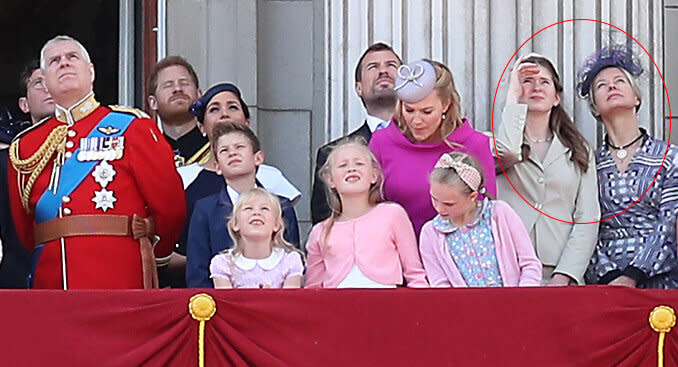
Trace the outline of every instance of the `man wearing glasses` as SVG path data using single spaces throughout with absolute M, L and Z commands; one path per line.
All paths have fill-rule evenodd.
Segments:
M 45 86 L 43 73 L 40 69 L 39 60 L 35 59 L 27 63 L 21 75 L 20 80 L 21 96 L 18 101 L 19 106 L 22 111 L 30 116 L 32 125 L 45 118 L 50 116 L 54 113 L 55 105 L 54 101 Z
M 1 204 L 0 209 L 0 254 L 0 288 L 26 288 L 26 278 L 29 271 L 30 257 L 28 252 L 19 242 L 11 215 L 9 204 L 7 176 L 8 150 L 3 148 L 0 152 L 0 200 Z M 19 121 L 14 121 L 4 129 L 0 142 L 8 145 L 15 134 L 20 130 L 50 116 L 54 113 L 55 106 L 54 101 L 44 85 L 44 78 L 39 66 L 39 60 L 35 59 L 26 63 L 19 79 L 20 96 L 18 103 L 20 109 L 30 117 L 30 121 L 20 126 Z

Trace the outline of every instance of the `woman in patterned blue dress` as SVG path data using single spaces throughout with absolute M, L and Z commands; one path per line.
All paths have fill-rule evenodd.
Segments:
M 678 288 L 678 263 L 676 259 L 676 217 L 678 210 L 678 148 L 650 136 L 639 126 L 637 112 L 641 104 L 641 96 L 635 79 L 643 72 L 642 67 L 627 45 L 612 45 L 588 57 L 579 72 L 577 89 L 581 97 L 588 99 L 592 114 L 604 125 L 606 132 L 604 143 L 597 149 L 596 156 L 600 204 L 602 219 L 597 246 L 585 276 L 587 283 L 618 285 L 642 288 Z

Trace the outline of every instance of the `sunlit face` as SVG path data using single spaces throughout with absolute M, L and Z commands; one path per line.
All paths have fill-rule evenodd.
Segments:
M 40 69 L 34 70 L 29 79 L 26 86 L 26 96 L 19 99 L 19 106 L 23 112 L 30 114 L 32 121 L 35 122 L 40 120 L 54 113 L 55 107 L 55 103 L 45 85 L 44 76 Z
M 213 128 L 218 122 L 231 122 L 244 124 L 249 126 L 249 121 L 245 116 L 242 106 L 237 96 L 233 93 L 229 91 L 224 91 L 213 96 L 207 104 L 203 121 L 203 131 L 210 135 Z
M 624 72 L 618 68 L 614 67 L 608 67 L 599 72 L 592 82 L 591 86 L 596 110 L 602 117 L 618 109 L 635 109 L 640 103 L 639 97 L 638 99 L 629 80 Z
M 425 143 L 435 143 L 442 140 L 440 129 L 442 121 L 442 114 L 449 108 L 449 102 L 444 103 L 438 95 L 437 91 L 433 90 L 427 97 L 420 101 L 415 103 L 408 103 L 402 102 L 402 117 L 410 133 L 416 142 Z
M 243 134 L 239 132 L 232 132 L 219 137 L 216 150 L 216 157 L 217 173 L 228 179 L 250 175 L 254 176 L 257 167 L 264 162 L 263 151 L 254 152 L 250 140 Z
M 275 233 L 281 230 L 281 215 L 277 210 L 276 206 L 265 196 L 259 195 L 250 198 L 240 206 L 235 218 L 232 228 L 234 232 L 239 232 L 242 239 L 271 239 Z
M 94 72 L 94 68 L 92 64 L 86 60 L 82 54 L 79 46 L 74 41 L 64 40 L 51 44 L 44 52 L 45 69 L 44 71 L 45 85 L 55 102 L 65 107 L 69 107 L 74 98 L 82 98 L 93 90 Z
M 556 90 L 552 73 L 539 64 L 539 73 L 535 75 L 529 75 L 520 80 L 523 93 L 519 102 L 528 105 L 528 111 L 533 112 L 549 112 L 554 107 L 559 105 L 561 99 Z
M 190 117 L 188 110 L 192 103 L 199 97 L 200 93 L 188 70 L 183 65 L 171 65 L 159 71 L 157 79 L 157 88 L 154 96 L 149 96 L 149 104 L 150 108 L 158 113 L 160 117 L 166 120 L 174 119 L 180 116 Z
M 373 100 L 382 96 L 394 97 L 395 95 L 393 90 L 398 66 L 400 66 L 400 62 L 393 52 L 386 50 L 374 51 L 369 53 L 363 58 L 361 66 L 361 81 L 355 83 L 356 93 L 368 103 Z
M 430 185 L 430 194 L 433 206 L 437 213 L 443 218 L 451 221 L 457 224 L 465 215 L 476 207 L 477 192 L 468 193 L 459 185 L 454 186 L 452 185 L 431 180 Z
M 364 195 L 369 193 L 371 185 L 377 182 L 378 174 L 368 154 L 366 154 L 365 149 L 350 143 L 349 145 L 342 146 L 332 153 L 330 164 L 329 181 L 330 187 L 335 188 L 340 196 L 357 195 Z

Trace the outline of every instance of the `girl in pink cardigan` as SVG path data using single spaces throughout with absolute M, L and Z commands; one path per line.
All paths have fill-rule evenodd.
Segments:
M 306 287 L 340 288 L 390 288 L 403 284 L 403 276 L 409 287 L 428 287 L 424 270 L 419 257 L 416 238 L 408 215 L 400 205 L 393 203 L 380 203 L 383 174 L 376 159 L 364 143 L 353 141 L 342 141 L 331 151 L 325 164 L 319 171 L 319 176 L 325 180 L 332 213 L 329 218 L 313 227 L 306 246 L 308 255 L 306 278 Z
M 420 238 L 420 252 L 428 279 L 432 287 L 484 287 L 540 285 L 542 277 L 542 266 L 536 255 L 528 234 L 519 216 L 505 202 L 486 199 L 482 201 L 476 201 L 478 195 L 485 192 L 481 167 L 475 159 L 464 153 L 455 152 L 442 154 L 430 176 L 430 191 L 432 203 L 438 215 L 424 225 Z

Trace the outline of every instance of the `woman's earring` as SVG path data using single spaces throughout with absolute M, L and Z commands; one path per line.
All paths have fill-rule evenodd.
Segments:
M 442 120 L 445 120 L 446 119 L 446 115 L 444 112 L 441 117 Z

